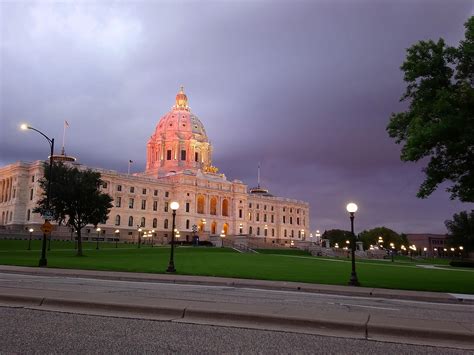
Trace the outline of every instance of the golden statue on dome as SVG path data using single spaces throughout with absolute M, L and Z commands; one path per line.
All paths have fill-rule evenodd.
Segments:
M 203 170 L 205 170 L 203 171 L 207 173 L 218 174 L 216 173 L 220 170 L 218 168 L 212 165 L 207 165 L 209 166 L 205 166 Z

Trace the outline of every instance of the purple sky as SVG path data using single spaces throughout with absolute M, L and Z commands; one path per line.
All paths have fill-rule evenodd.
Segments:
M 463 24 L 474 12 L 473 0 L 414 1 L 262 1 L 184 2 L 166 1 L 0 2 L 0 166 L 17 161 L 43 159 L 47 153 L 46 142 L 37 134 L 18 131 L 19 122 L 27 122 L 55 138 L 61 146 L 64 119 L 70 123 L 65 149 L 86 165 L 126 171 L 128 159 L 133 159 L 135 171 L 144 171 L 147 141 L 160 117 L 169 110 L 180 85 L 184 85 L 192 111 L 201 119 L 214 146 L 214 163 L 230 179 L 239 178 L 251 186 L 256 185 L 257 164 L 262 163 L 262 183 L 274 194 L 308 201 L 311 205 L 311 229 L 350 228 L 345 206 L 350 199 L 359 205 L 355 230 L 385 225 L 399 232 L 445 233 L 444 221 L 456 212 L 473 208 L 473 204 L 455 202 L 441 189 L 425 200 L 416 199 L 416 192 L 423 179 L 422 163 L 402 163 L 399 159 L 399 148 L 385 131 L 391 113 L 404 109 L 399 99 L 405 89 L 400 68 L 405 56 L 405 49 L 418 40 L 445 38 L 449 44 L 456 45 L 464 34 Z

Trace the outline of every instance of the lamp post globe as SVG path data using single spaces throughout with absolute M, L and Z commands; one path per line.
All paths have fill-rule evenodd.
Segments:
M 175 231 L 176 227 L 175 224 L 176 216 L 176 212 L 179 208 L 179 203 L 175 201 L 171 202 L 170 207 L 172 211 L 172 236 L 171 243 L 170 258 L 168 267 L 166 271 L 167 272 L 172 273 L 176 272 L 176 270 L 174 264 L 174 253 L 175 235 Z
M 355 203 L 351 202 L 347 204 L 346 209 L 349 213 L 350 214 L 351 228 L 352 239 L 351 252 L 351 259 L 352 269 L 350 279 L 348 283 L 349 285 L 354 286 L 359 286 L 360 284 L 358 280 L 356 272 L 355 257 L 356 237 L 354 233 L 354 223 L 355 213 L 358 209 L 358 207 Z

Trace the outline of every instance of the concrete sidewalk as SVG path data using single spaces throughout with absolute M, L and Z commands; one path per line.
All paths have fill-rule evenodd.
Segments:
M 143 282 L 160 282 L 182 284 L 196 284 L 216 286 L 227 286 L 243 288 L 249 288 L 317 293 L 362 297 L 400 299 L 429 302 L 474 304 L 474 295 L 453 294 L 438 292 L 432 292 L 374 288 L 319 284 L 314 284 L 295 282 L 245 279 L 201 276 L 180 275 L 172 274 L 160 274 L 125 272 L 70 269 L 28 267 L 0 265 L 0 272 L 17 273 L 35 275 L 72 277 Z
M 142 296 L 127 296 L 113 293 L 103 294 L 92 294 L 88 291 L 78 292 L 51 290 L 35 290 L 33 295 L 31 289 L 0 287 L 0 306 L 19 307 L 36 310 L 87 314 L 201 324 L 259 329 L 396 342 L 415 344 L 423 344 L 474 350 L 474 327 L 472 323 L 410 319 L 393 316 L 373 315 L 361 312 L 311 310 L 288 306 L 242 304 L 153 298 Z M 434 302 L 460 302 L 455 298 L 447 294 L 377 289 L 281 282 L 158 274 L 144 274 L 79 270 L 52 269 L 0 266 L 0 272 L 38 275 L 135 281 L 214 285 L 271 289 L 363 296 L 413 299 Z

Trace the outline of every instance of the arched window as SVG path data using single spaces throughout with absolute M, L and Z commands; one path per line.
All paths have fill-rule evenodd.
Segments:
M 217 199 L 216 197 L 212 197 L 210 201 L 210 214 L 213 215 L 217 215 Z
M 204 214 L 204 208 L 205 200 L 204 196 L 200 195 L 197 198 L 197 213 L 202 214 Z
M 229 229 L 229 227 L 227 223 L 224 223 L 223 228 L 225 236 L 226 235 L 228 235 Z
M 252 235 L 252 226 L 249 226 L 249 235 Z
M 186 220 L 186 229 L 189 229 L 190 227 L 190 220 L 188 220 L 190 219 Z
M 260 234 L 260 227 L 257 227 L 257 236 L 261 235 Z
M 116 215 L 115 220 L 115 225 L 118 226 L 119 226 L 121 222 L 121 218 L 120 215 Z
M 211 225 L 211 234 L 216 234 L 216 232 L 217 224 L 214 220 Z
M 141 227 L 145 227 L 145 217 L 142 217 L 141 220 L 140 225 Z
M 222 216 L 229 216 L 229 204 L 228 199 L 224 199 L 222 203 Z
M 153 228 L 157 228 L 157 218 L 154 218 L 153 221 L 152 226 Z
M 133 216 L 130 216 L 128 222 L 128 226 L 133 227 Z
M 284 237 L 287 237 L 287 231 L 285 228 L 284 233 Z
M 164 229 L 168 229 L 168 219 L 165 219 L 164 222 Z

